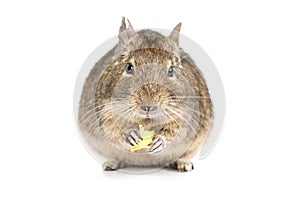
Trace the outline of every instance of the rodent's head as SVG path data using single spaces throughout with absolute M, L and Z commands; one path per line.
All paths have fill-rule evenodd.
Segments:
M 186 101 L 193 101 L 184 99 L 181 97 L 193 95 L 193 90 L 189 82 L 185 76 L 184 70 L 181 64 L 179 41 L 179 33 L 181 25 L 179 23 L 168 37 L 164 36 L 156 32 L 149 30 L 143 30 L 136 33 L 128 20 L 128 27 L 126 27 L 124 17 L 120 28 L 119 43 L 115 49 L 114 56 L 114 62 L 107 70 L 107 74 L 100 78 L 97 90 L 99 99 L 106 95 L 112 101 L 112 113 L 120 126 L 125 126 L 128 121 L 143 124 L 143 122 L 150 120 L 154 125 L 169 123 L 173 121 L 178 122 L 182 119 L 182 110 L 184 105 L 188 105 Z M 107 102 L 98 101 L 100 106 Z

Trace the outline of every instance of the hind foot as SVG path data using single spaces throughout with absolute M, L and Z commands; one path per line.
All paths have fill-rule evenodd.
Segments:
M 180 159 L 170 164 L 171 167 L 178 170 L 180 172 L 189 172 L 193 170 L 194 168 L 193 163 L 191 161 L 187 160 L 182 160 Z
M 122 167 L 122 166 L 119 161 L 114 160 L 110 160 L 105 162 L 102 164 L 102 167 L 105 172 L 106 171 L 113 171 L 118 169 Z

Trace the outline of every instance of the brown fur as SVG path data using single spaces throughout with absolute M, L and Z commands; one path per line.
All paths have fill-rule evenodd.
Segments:
M 213 114 L 212 104 L 205 80 L 200 71 L 189 56 L 178 45 L 179 32 L 181 24 L 177 25 L 169 37 L 165 37 L 159 33 L 149 30 L 143 30 L 137 33 L 133 29 L 129 21 L 128 28 L 123 18 L 119 36 L 119 44 L 106 54 L 103 58 L 99 60 L 91 71 L 85 82 L 79 107 L 79 116 L 78 121 L 81 133 L 88 144 L 98 155 L 110 160 L 103 165 L 106 170 L 110 170 L 125 166 L 162 166 L 170 163 L 180 171 L 188 171 L 192 170 L 192 165 L 188 160 L 200 150 L 205 142 L 212 124 Z M 155 136 L 163 137 L 167 144 L 163 151 L 155 155 L 146 152 L 130 153 L 130 145 L 126 139 L 129 130 L 138 130 L 139 124 L 144 125 L 149 130 L 155 130 Z M 149 118 L 143 117 L 138 114 L 143 104 L 159 105 L 158 118 L 154 115 Z M 126 74 L 124 65 L 131 62 L 135 71 L 133 75 Z M 170 66 L 173 66 L 175 77 L 167 77 L 167 72 Z M 167 110 L 172 107 L 173 112 Z M 162 113 L 167 111 L 168 115 Z

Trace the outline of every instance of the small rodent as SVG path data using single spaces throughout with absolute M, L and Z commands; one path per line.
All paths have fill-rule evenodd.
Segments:
M 190 171 L 194 168 L 190 159 L 198 153 L 207 139 L 213 120 L 213 106 L 205 80 L 201 72 L 189 55 L 179 47 L 179 32 L 182 24 L 180 22 L 167 37 L 157 32 L 150 30 L 143 30 L 135 32 L 130 22 L 123 17 L 118 37 L 119 43 L 97 62 L 90 72 L 84 84 L 79 105 L 78 122 L 80 131 L 86 143 L 99 157 L 107 159 L 103 164 L 103 170 L 114 170 L 127 166 L 150 167 L 164 166 L 169 165 L 179 171 Z M 139 128 L 142 124 L 148 130 L 155 131 L 150 149 L 144 149 L 131 153 L 130 148 L 140 140 Z

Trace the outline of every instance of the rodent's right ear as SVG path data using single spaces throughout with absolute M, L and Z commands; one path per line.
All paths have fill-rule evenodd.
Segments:
M 119 43 L 116 48 L 115 51 L 114 59 L 116 60 L 120 60 L 124 55 L 128 54 L 129 49 L 129 45 L 130 38 L 134 37 L 136 34 L 129 20 L 127 18 L 127 24 L 129 25 L 126 25 L 125 17 L 122 17 L 122 23 L 120 27 L 119 32 L 118 39 L 119 37 Z
M 122 17 L 122 23 L 119 30 L 119 37 L 118 35 L 120 42 L 122 42 L 126 43 L 126 41 L 132 37 L 136 35 L 136 34 L 129 20 L 127 19 L 128 26 L 127 24 L 126 26 L 125 17 Z

